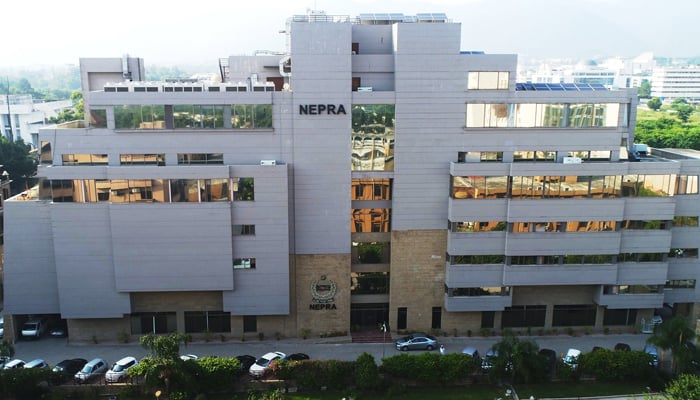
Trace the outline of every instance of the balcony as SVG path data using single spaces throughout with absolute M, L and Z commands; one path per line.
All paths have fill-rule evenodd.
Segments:
M 601 284 L 613 284 L 617 282 L 617 265 L 613 264 L 566 264 L 562 265 L 525 265 L 505 266 L 503 285 L 507 286 L 530 285 L 578 285 Z
M 512 296 L 466 296 L 450 297 L 445 294 L 444 301 L 446 311 L 450 312 L 489 311 L 501 311 L 512 305 Z
M 449 287 L 470 287 L 493 286 L 502 286 L 503 282 L 503 264 L 481 264 L 477 265 L 447 265 L 446 270 L 445 284 Z
M 611 309 L 628 309 L 659 308 L 663 306 L 664 300 L 664 293 L 645 293 L 623 294 L 604 294 L 603 286 L 602 285 L 594 295 L 593 301 L 600 306 L 605 306 Z

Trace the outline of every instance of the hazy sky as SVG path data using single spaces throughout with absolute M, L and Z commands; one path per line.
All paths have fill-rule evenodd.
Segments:
M 168 0 L 121 0 L 108 2 L 99 0 L 6 0 L 1 8 L 2 18 L 3 48 L 0 67 L 42 64 L 77 64 L 80 57 L 119 57 L 124 54 L 144 58 L 146 65 L 216 65 L 219 58 L 252 53 L 256 50 L 284 50 L 284 35 L 280 33 L 288 17 L 313 9 L 324 10 L 327 14 L 356 16 L 360 13 L 397 12 L 409 15 L 424 12 L 444 12 L 453 21 L 462 23 L 462 50 L 482 50 L 488 53 L 514 53 L 524 57 L 568 58 L 590 58 L 597 55 L 631 57 L 650 50 L 656 56 L 686 57 L 700 55 L 700 0 L 380 0 L 217 0 L 180 1 Z

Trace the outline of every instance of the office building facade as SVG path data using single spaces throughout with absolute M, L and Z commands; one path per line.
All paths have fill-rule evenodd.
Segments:
M 387 324 L 391 331 L 423 330 L 465 335 L 483 329 L 636 329 L 665 303 L 688 315 L 695 315 L 697 267 L 700 161 L 692 154 L 632 155 L 637 92 L 586 84 L 517 84 L 517 56 L 461 51 L 460 25 L 439 14 L 365 14 L 355 18 L 313 13 L 288 20 L 289 48 L 287 54 L 231 57 L 220 62 L 221 82 L 181 80 L 144 83 L 141 59 L 80 59 L 87 121 L 41 129 L 40 185 L 6 203 L 6 313 L 15 325 L 32 314 L 64 318 L 74 340 L 114 340 L 117 333 L 180 332 L 238 338 L 242 335 L 284 336 L 337 335 Z

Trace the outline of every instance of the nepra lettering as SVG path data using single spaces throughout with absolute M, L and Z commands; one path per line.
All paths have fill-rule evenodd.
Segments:
M 342 104 L 338 105 L 332 104 L 307 104 L 305 105 L 299 105 L 299 114 L 302 115 L 322 115 L 320 114 L 337 115 L 342 114 L 346 115 L 346 110 Z

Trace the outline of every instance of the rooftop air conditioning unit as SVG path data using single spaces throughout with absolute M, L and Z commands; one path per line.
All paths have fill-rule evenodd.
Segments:
M 271 165 L 276 165 L 276 160 L 261 160 L 260 163 L 260 165 L 266 166 Z

